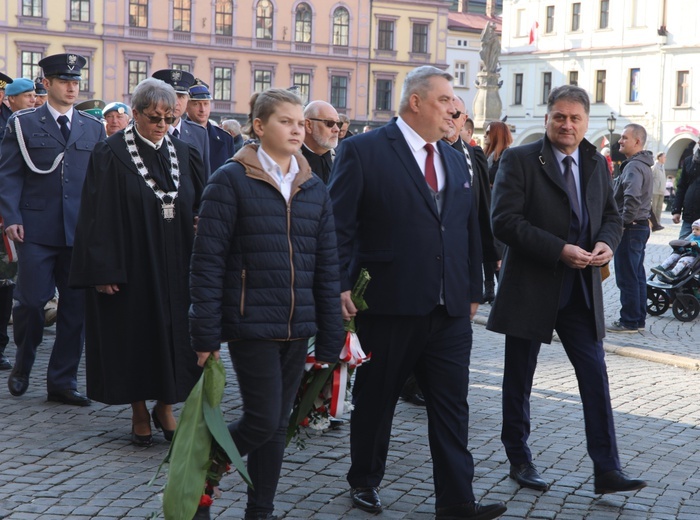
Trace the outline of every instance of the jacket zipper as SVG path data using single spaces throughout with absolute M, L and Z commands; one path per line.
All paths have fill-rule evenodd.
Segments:
M 293 261 L 293 251 L 291 239 L 291 201 L 292 197 L 290 195 L 290 199 L 287 205 L 287 233 L 290 267 L 290 292 L 291 300 L 290 311 L 288 321 L 288 331 L 287 340 L 291 340 L 291 327 L 295 303 L 294 289 L 295 279 L 295 273 Z
M 242 286 L 241 290 L 240 305 L 239 304 L 240 310 L 240 315 L 244 317 L 245 301 L 246 278 L 246 270 L 247 269 L 243 268 L 241 274 L 241 280 Z

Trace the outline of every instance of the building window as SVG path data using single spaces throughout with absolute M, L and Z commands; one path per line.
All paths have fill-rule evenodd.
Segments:
M 609 24 L 609 0 L 600 0 L 599 24 L 599 28 L 602 29 L 608 28 Z
M 90 0 L 71 0 L 70 7 L 70 20 L 78 22 L 90 22 Z
M 632 18 L 631 27 L 645 27 L 645 20 L 644 18 L 645 12 L 643 8 L 640 4 L 639 0 L 632 0 Z
M 148 0 L 129 0 L 129 26 L 132 27 L 144 28 L 148 27 Z
M 90 92 L 90 80 L 91 58 L 88 56 L 84 56 L 86 60 L 86 64 L 81 71 L 81 79 L 79 83 L 79 88 L 80 92 Z
M 229 67 L 220 67 L 214 67 L 214 72 L 213 91 L 212 96 L 215 101 L 231 101 L 231 91 L 232 69 Z
M 182 63 L 172 63 L 171 66 L 172 69 L 184 71 L 189 72 L 191 72 L 191 66 L 190 64 Z
M 343 76 L 333 75 L 331 78 L 331 87 L 330 104 L 337 109 L 342 109 L 347 108 L 348 76 Z
M 129 60 L 128 67 L 129 65 L 129 94 L 131 94 L 134 90 L 138 84 L 148 77 L 148 62 L 145 60 Z
M 578 86 L 578 80 L 579 72 L 577 71 L 570 71 L 569 74 L 569 85 Z
M 523 73 L 517 73 L 514 77 L 514 100 L 513 105 L 522 105 L 523 83 Z
M 41 68 L 38 63 L 43 57 L 43 53 L 34 51 L 21 51 L 21 62 L 22 78 L 35 78 L 43 76 Z
M 292 84 L 298 87 L 298 92 L 304 104 L 307 104 L 310 98 L 310 92 L 311 74 L 307 72 L 294 72 L 292 79 Z
M 191 32 L 191 0 L 174 0 L 173 15 L 173 30 L 180 32 Z
M 349 13 L 347 9 L 343 7 L 338 7 L 333 14 L 333 46 L 349 46 Z
M 531 28 L 531 22 L 530 22 L 525 9 L 518 9 L 516 13 L 516 35 L 519 37 L 523 37 L 528 36 L 529 32 Z
M 427 54 L 428 50 L 428 24 L 420 23 L 414 23 L 412 30 L 412 52 L 415 53 Z
M 273 38 L 272 32 L 273 28 L 273 6 L 269 0 L 260 0 L 257 5 L 256 10 L 256 38 L 270 40 Z
M 605 103 L 606 70 L 597 70 L 596 73 L 595 103 Z
M 312 12 L 310 7 L 307 3 L 302 3 L 297 6 L 295 17 L 295 26 L 294 41 L 298 43 L 311 43 L 312 25 Z
M 464 88 L 468 86 L 468 63 L 464 62 L 455 62 L 454 69 L 454 86 Z
M 32 17 L 41 18 L 43 15 L 43 0 L 22 0 L 22 16 L 27 17 Z
M 581 2 L 576 2 L 572 4 L 572 7 L 571 32 L 575 32 L 580 30 L 581 6 Z
M 378 20 L 378 39 L 377 46 L 378 50 L 383 50 L 390 51 L 394 50 L 394 32 L 395 22 L 392 20 Z
M 689 106 L 690 79 L 689 75 L 689 71 L 685 70 L 686 71 L 677 71 L 677 85 L 676 102 L 676 106 L 682 107 Z
M 392 111 L 392 91 L 393 83 L 391 79 L 377 79 L 376 84 L 376 98 L 375 109 L 379 111 Z
M 545 32 L 549 34 L 554 32 L 554 13 L 555 7 L 552 5 L 546 7 L 546 28 Z
M 634 68 L 630 69 L 629 76 L 629 83 L 628 102 L 639 102 L 640 74 L 640 68 Z
M 269 70 L 254 70 L 254 83 L 253 87 L 255 92 L 261 92 L 268 89 L 272 87 L 272 72 Z
M 552 72 L 543 72 L 543 79 L 542 98 L 541 103 L 546 105 L 552 86 Z
M 233 20 L 233 4 L 232 0 L 216 0 L 215 11 L 215 34 L 222 36 L 232 36 Z

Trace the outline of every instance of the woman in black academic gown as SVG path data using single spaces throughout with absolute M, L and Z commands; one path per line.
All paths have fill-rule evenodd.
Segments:
M 71 286 L 87 288 L 86 341 L 87 393 L 90 398 L 106 404 L 132 404 L 132 443 L 147 447 L 152 443 L 151 419 L 170 441 L 176 424 L 171 405 L 185 400 L 201 373 L 189 341 L 188 319 L 189 295 L 189 262 L 195 230 L 195 216 L 203 184 L 204 168 L 200 154 L 191 146 L 167 135 L 177 95 L 171 86 L 151 77 L 139 83 L 132 95 L 133 121 L 125 128 L 94 147 L 83 190 L 72 260 Z M 146 400 L 156 400 L 149 417 Z

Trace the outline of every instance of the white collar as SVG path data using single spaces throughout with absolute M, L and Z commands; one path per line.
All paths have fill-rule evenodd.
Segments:
M 397 119 L 396 123 L 407 142 L 414 152 L 423 149 L 428 142 L 426 141 L 411 127 L 399 116 Z M 440 155 L 437 144 L 438 143 L 434 142 L 432 144 L 436 154 Z
M 155 149 L 155 150 L 159 150 L 163 143 L 164 138 L 162 138 L 156 143 L 154 143 L 147 139 L 142 136 L 141 135 L 138 131 L 138 129 L 136 125 L 134 125 L 134 132 L 139 138 L 142 142 Z
M 74 109 L 71 105 L 70 109 L 64 113 L 62 113 L 57 110 L 48 102 L 47 101 L 46 105 L 48 109 L 54 120 L 57 120 L 59 116 L 64 115 L 68 117 L 69 122 L 72 122 L 72 118 Z

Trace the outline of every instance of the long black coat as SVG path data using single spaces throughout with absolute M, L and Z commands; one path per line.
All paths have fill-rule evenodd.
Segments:
M 559 258 L 568 236 L 571 216 L 571 208 L 562 174 L 547 137 L 536 142 L 508 149 L 502 155 L 492 192 L 492 225 L 495 237 L 506 245 L 499 281 L 499 289 L 490 314 L 487 326 L 489 330 L 550 344 L 556 321 L 565 269 L 569 269 Z M 579 146 L 582 187 L 582 200 L 589 212 L 589 243 L 606 242 L 614 252 L 620 241 L 622 230 L 621 220 L 614 201 L 606 161 L 589 142 L 584 140 Z M 590 284 L 597 335 L 600 340 L 605 335 L 604 315 L 600 267 L 587 267 L 584 279 Z
M 86 352 L 87 392 L 90 399 L 109 404 L 124 404 L 149 399 L 172 403 L 184 401 L 200 375 L 195 354 L 190 347 L 188 325 L 189 292 L 188 288 L 189 264 L 194 235 L 193 222 L 202 189 L 204 167 L 199 153 L 186 143 L 173 139 L 179 162 L 180 182 L 174 220 L 167 222 L 161 217 L 161 203 L 138 173 L 128 154 L 122 131 L 99 143 L 92 154 L 83 191 L 72 261 L 70 284 L 75 287 L 90 287 L 106 284 L 118 284 L 119 292 L 114 295 L 101 294 L 91 289 L 87 290 L 86 321 Z

